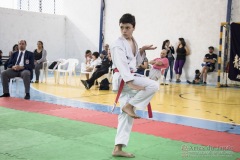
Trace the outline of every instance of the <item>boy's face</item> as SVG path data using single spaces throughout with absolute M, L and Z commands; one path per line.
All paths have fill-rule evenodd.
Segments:
M 135 29 L 132 24 L 128 23 L 122 24 L 124 23 L 120 23 L 120 27 L 122 36 L 127 39 L 132 38 L 133 31 L 135 30 Z

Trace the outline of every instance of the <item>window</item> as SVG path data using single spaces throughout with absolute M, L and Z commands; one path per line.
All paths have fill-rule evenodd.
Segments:
M 29 11 L 38 12 L 53 14 L 62 14 L 63 6 L 63 0 L 18 0 L 17 5 L 17 9 Z

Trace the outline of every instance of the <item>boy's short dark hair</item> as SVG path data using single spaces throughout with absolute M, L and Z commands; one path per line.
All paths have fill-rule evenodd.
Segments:
M 200 72 L 197 68 L 197 70 L 195 70 L 195 74 L 200 74 Z
M 215 47 L 211 46 L 207 48 L 210 49 L 214 50 L 214 48 Z
M 99 53 L 97 52 L 95 52 L 91 55 L 94 55 L 97 59 L 99 57 Z
M 121 18 L 120 17 L 119 24 L 121 23 L 124 24 L 129 23 L 133 25 L 133 29 L 134 28 L 136 23 L 135 20 L 135 16 L 132 15 L 128 13 L 124 14 Z
M 88 50 L 84 53 L 86 54 L 91 53 L 91 52 L 92 51 Z

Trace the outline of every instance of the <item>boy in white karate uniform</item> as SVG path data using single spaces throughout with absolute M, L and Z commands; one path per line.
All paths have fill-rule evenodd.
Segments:
M 118 90 L 121 79 L 125 82 L 122 92 L 119 99 L 121 111 L 118 118 L 118 125 L 117 132 L 115 140 L 115 147 L 112 153 L 113 156 L 127 157 L 131 158 L 135 155 L 122 151 L 122 147 L 127 146 L 133 123 L 133 118 L 141 118 L 135 114 L 135 109 L 139 109 L 144 110 L 147 106 L 155 93 L 158 89 L 158 84 L 154 81 L 134 73 L 142 62 L 146 55 L 145 50 L 152 50 L 157 48 L 150 45 L 144 46 L 139 50 L 136 42 L 132 35 L 132 34 L 135 29 L 135 17 L 130 14 L 124 14 L 121 18 L 119 22 L 120 27 L 122 36 L 115 41 L 111 47 L 111 53 L 113 65 L 113 68 L 115 72 L 113 76 L 113 90 Z

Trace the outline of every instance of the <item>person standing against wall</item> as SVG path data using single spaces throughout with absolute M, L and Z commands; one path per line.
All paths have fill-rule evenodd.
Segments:
M 44 48 L 43 46 L 43 42 L 42 41 L 38 41 L 37 44 L 37 49 L 35 49 L 33 53 L 34 53 L 34 59 L 35 71 L 36 79 L 35 83 L 39 83 L 40 69 L 42 69 L 43 65 L 43 61 L 44 62 L 48 61 L 46 60 L 47 52 Z
M 169 68 L 170 68 L 170 77 L 169 81 L 172 82 L 173 75 L 173 71 L 174 59 L 175 59 L 173 55 L 175 52 L 174 48 L 171 44 L 170 46 L 170 41 L 168 40 L 164 40 L 166 41 L 163 41 L 162 49 L 166 49 L 167 51 L 167 56 L 169 64 L 169 66 L 165 71 L 164 75 L 165 79 L 166 79 Z
M 181 82 L 180 78 L 182 73 L 182 69 L 184 65 L 186 60 L 186 55 L 187 57 L 190 53 L 188 47 L 187 48 L 186 43 L 184 39 L 185 38 L 179 38 L 179 42 L 176 52 L 177 50 L 177 57 L 175 62 L 175 66 L 174 68 L 176 75 L 176 82 L 179 83 Z

